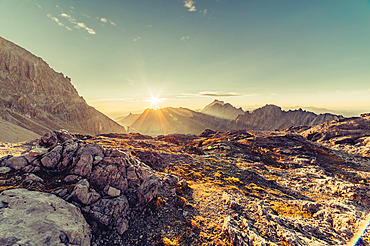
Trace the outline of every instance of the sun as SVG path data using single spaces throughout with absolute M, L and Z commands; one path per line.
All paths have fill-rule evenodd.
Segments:
M 154 97 L 155 96 L 151 96 L 148 100 L 145 100 L 151 102 L 151 103 L 150 107 L 154 109 L 158 109 L 158 103 L 163 101 L 165 99 L 158 98 L 158 96 Z

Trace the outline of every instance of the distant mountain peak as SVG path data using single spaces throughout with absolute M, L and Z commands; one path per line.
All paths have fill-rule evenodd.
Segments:
M 223 119 L 234 120 L 239 115 L 244 113 L 244 112 L 240 107 L 239 109 L 235 107 L 229 103 L 215 99 L 213 102 L 208 105 L 201 111 L 202 113 L 218 117 Z
M 306 111 L 301 109 L 285 111 L 281 109 L 281 107 L 271 104 L 267 104 L 261 108 L 255 109 L 252 113 L 246 112 L 238 117 L 230 123 L 229 128 L 232 129 L 244 129 L 267 130 L 284 129 L 288 128 L 292 126 L 309 126 L 321 124 L 327 122 L 338 119 L 343 118 L 343 116 L 331 114 L 327 113 L 318 115 L 312 112 Z

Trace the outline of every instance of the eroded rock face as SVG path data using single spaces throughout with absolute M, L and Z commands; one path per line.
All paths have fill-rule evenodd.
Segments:
M 0 245 L 82 245 L 86 246 L 90 245 L 92 235 L 90 227 L 78 208 L 73 205 L 54 195 L 35 191 L 29 191 L 25 189 L 14 189 L 3 191 L 0 195 Z
M 125 132 L 124 128 L 87 104 L 83 98 L 79 96 L 77 91 L 71 83 L 71 79 L 60 73 L 55 72 L 46 62 L 20 47 L 0 37 L 0 118 L 7 121 L 20 126 L 38 134 L 42 135 L 52 130 L 67 129 L 73 132 L 88 134 L 93 134 L 113 132 Z

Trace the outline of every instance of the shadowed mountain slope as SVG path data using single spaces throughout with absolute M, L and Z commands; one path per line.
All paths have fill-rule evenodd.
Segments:
M 175 108 L 169 107 L 156 110 L 152 109 L 146 109 L 136 120 L 130 127 L 130 132 L 138 132 L 143 134 L 154 135 L 167 134 L 174 133 L 195 134 L 199 134 L 204 130 L 208 128 L 218 131 L 225 129 L 227 124 L 229 121 L 212 116 L 197 112 L 184 108 Z
M 27 129 L 33 132 L 41 135 L 51 130 L 55 130 L 63 128 L 76 133 L 93 134 L 112 132 L 125 132 L 124 128 L 94 108 L 86 104 L 85 100 L 80 96 L 72 84 L 70 78 L 66 77 L 61 73 L 57 73 L 45 62 L 41 58 L 37 57 L 26 50 L 0 37 L 0 119 L 4 120 Z
M 240 108 L 236 108 L 229 103 L 225 103 L 216 99 L 211 103 L 204 108 L 201 112 L 205 114 L 211 115 L 216 117 L 225 119 L 232 120 L 236 119 L 239 115 L 243 114 L 245 112 Z
M 130 113 L 129 115 L 125 116 L 118 117 L 114 120 L 123 126 L 129 126 L 141 115 L 139 114 L 134 114 Z

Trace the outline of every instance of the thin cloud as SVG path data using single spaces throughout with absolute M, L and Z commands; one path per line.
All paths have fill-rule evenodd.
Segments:
M 85 14 L 81 14 L 84 16 L 88 18 L 92 18 L 91 17 Z
M 133 99 L 131 98 L 108 98 L 106 99 L 99 99 L 94 101 L 128 101 Z
M 64 27 L 69 31 L 73 30 L 69 27 L 67 26 L 66 26 L 61 22 L 60 22 L 58 18 L 54 17 L 50 14 L 48 14 L 47 17 L 48 17 L 54 21 L 60 26 Z
M 73 19 L 72 18 L 70 15 L 63 13 L 61 14 L 59 15 L 61 16 L 69 19 Z
M 42 8 L 38 3 L 34 3 L 40 8 Z
M 116 26 L 117 24 L 110 20 L 109 21 L 112 26 Z
M 138 37 L 133 40 L 135 42 L 141 39 L 142 38 Z
M 54 17 L 50 14 L 48 14 L 47 17 L 51 18 L 51 19 L 57 23 L 59 24 L 57 25 L 64 26 L 64 24 L 59 21 L 56 17 Z
M 221 92 L 204 91 L 196 94 L 187 93 L 183 93 L 178 96 L 179 97 L 233 97 L 250 96 L 257 96 L 260 94 L 243 94 L 232 92 L 225 92 L 227 93 Z
M 74 7 L 70 6 L 71 9 L 74 9 Z
M 196 11 L 196 7 L 194 6 L 195 2 L 196 1 L 191 0 L 187 0 L 185 1 L 184 2 L 184 6 L 188 8 L 188 12 L 189 11 L 191 12 Z
M 105 18 L 101 18 L 100 21 L 104 23 L 107 23 L 109 21 Z
M 86 30 L 86 32 L 87 30 L 89 34 L 96 34 L 96 32 L 92 29 L 87 27 L 85 23 L 76 23 L 78 24 L 74 27 L 78 29 L 79 29 L 81 28 Z
M 96 34 L 96 32 L 92 29 L 86 26 L 86 24 L 81 22 L 77 22 L 75 18 L 72 17 L 72 16 L 62 12 L 60 15 L 62 17 L 67 18 L 70 23 L 75 24 L 75 26 L 74 27 L 78 29 L 82 29 L 81 28 L 86 30 L 89 34 Z M 67 30 L 71 31 L 70 27 L 69 29 L 68 27 Z
M 189 40 L 189 36 L 185 37 L 183 37 L 182 36 L 181 41 L 184 41 Z

